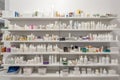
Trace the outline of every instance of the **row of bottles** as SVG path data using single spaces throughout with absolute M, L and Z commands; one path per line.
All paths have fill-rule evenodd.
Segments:
M 70 65 L 74 65 L 89 64 L 118 64 L 118 59 L 113 59 L 109 57 L 111 56 L 98 56 L 100 57 L 96 56 L 93 57 L 89 56 L 78 56 L 80 57 L 75 59 L 71 59 L 64 57 L 59 57 L 56 55 L 50 55 L 47 57 L 43 55 L 39 56 L 36 56 L 29 58 L 30 57 L 20 56 L 11 57 L 6 60 L 6 64 L 55 64 Z
M 114 36 L 110 33 L 104 33 L 102 34 L 98 33 L 94 34 L 90 33 L 89 34 L 76 36 L 74 34 L 68 33 L 68 36 L 64 37 L 64 36 L 59 37 L 61 36 L 53 34 L 49 35 L 51 34 L 46 34 L 43 36 L 37 36 L 32 33 L 29 35 L 14 35 L 10 33 L 5 33 L 7 34 L 3 34 L 3 40 L 8 41 L 75 41 L 73 40 L 80 41 L 87 41 L 85 40 L 94 41 L 110 41 L 114 40 L 118 41 L 118 35 L 117 35 L 113 37 Z
M 50 23 L 46 25 L 40 25 L 38 26 L 33 24 L 29 25 L 26 25 L 26 24 L 22 27 L 16 24 L 13 25 L 11 24 L 8 25 L 8 29 L 17 30 L 17 29 L 26 30 L 34 30 L 35 29 L 44 30 L 55 29 L 53 30 L 58 29 L 65 29 L 72 30 L 70 29 L 77 30 L 100 30 L 98 29 L 103 30 L 111 30 L 117 28 L 117 24 L 112 24 L 108 25 L 103 23 L 100 21 L 97 22 L 93 21 L 82 22 L 84 21 L 81 22 L 75 21 L 70 20 L 69 23 L 69 24 L 64 23 L 56 21 L 54 23 Z
M 100 51 L 102 55 L 102 52 L 118 52 L 119 50 L 119 48 L 117 47 L 113 47 L 103 46 L 97 47 L 90 45 L 83 47 L 82 47 L 75 45 L 70 45 L 70 48 L 69 46 L 61 47 L 57 44 L 51 45 L 53 44 L 47 44 L 49 45 L 45 44 L 41 44 L 35 45 L 31 44 L 27 45 L 29 44 L 20 44 L 20 46 L 16 45 L 11 45 L 10 47 L 2 46 L 1 47 L 1 52 L 4 52 L 2 53 L 7 52 L 42 52 L 40 53 L 45 52 L 85 52 L 83 53 L 89 52 L 87 53 L 91 52 L 96 53 L 100 53 Z

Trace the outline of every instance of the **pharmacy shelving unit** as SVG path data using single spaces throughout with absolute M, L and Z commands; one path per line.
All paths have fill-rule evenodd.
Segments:
M 0 17 L 0 35 L 2 38 L 2 33 L 1 28 L 4 27 L 4 19 Z M 0 60 L 2 63 L 2 55 L 1 55 L 0 56 Z M 2 44 L 2 43 L 0 39 L 0 49 Z M 1 63 L 0 63 L 0 65 L 3 64 Z M 1 53 L 1 52 L 0 50 L 0 55 Z M 1 66 L 0 66 L 0 67 L 1 67 Z
M 72 17 L 68 18 L 56 17 L 50 18 L 46 17 L 42 18 L 32 17 L 10 17 L 6 18 L 3 18 L 11 22 L 11 24 L 16 24 L 24 26 L 22 25 L 27 24 L 33 24 L 35 23 L 36 25 L 43 24 L 41 23 L 48 24 L 46 23 L 57 21 L 64 22 L 68 23 L 69 20 L 78 21 L 102 21 L 108 24 L 111 21 L 118 18 L 111 17 L 99 18 L 82 18 Z M 83 30 L 79 30 L 69 29 L 71 30 L 65 29 L 46 29 L 42 30 L 36 29 L 30 30 L 6 29 L 2 29 L 3 32 L 8 31 L 14 34 L 32 33 L 44 33 L 42 34 L 48 33 L 53 34 L 51 33 L 59 34 L 59 36 L 62 35 L 69 33 L 75 34 L 82 33 L 80 34 L 89 33 L 98 33 L 111 32 L 119 29 L 102 30 L 102 29 Z M 0 75 L 2 77 L 19 78 L 87 78 L 118 78 L 119 74 L 100 75 L 89 75 L 85 74 L 77 75 L 73 75 L 69 74 L 68 76 L 63 76 L 60 74 L 54 73 L 49 74 L 49 73 L 45 75 L 33 74 L 29 75 L 17 74 L 13 75 L 5 74 L 5 72 L 4 71 L 2 75 Z M 115 56 L 119 55 L 119 52 L 99 52 L 101 53 L 89 52 L 85 53 L 81 52 L 8 52 L 4 53 L 1 53 L 2 55 L 7 56 L 24 55 L 22 56 L 37 55 L 49 55 L 54 54 L 58 56 L 58 57 L 63 56 L 70 57 L 71 59 L 71 55 L 73 58 L 77 56 L 73 56 L 75 55 L 88 55 L 92 56 L 97 55 L 98 57 L 102 55 L 115 55 Z M 6 41 L 2 40 L 3 43 L 18 44 L 22 43 L 31 44 L 39 44 L 37 43 L 44 44 L 58 44 L 58 45 L 63 47 L 64 46 L 69 46 L 70 44 L 79 45 L 87 45 L 85 44 L 92 45 L 109 45 L 110 47 L 110 43 L 115 44 L 119 43 L 119 41 Z M 29 67 L 48 67 L 55 67 L 59 68 L 59 70 L 64 68 L 65 67 L 76 67 L 74 66 L 83 67 L 109 67 L 117 67 L 120 65 L 118 64 L 91 64 L 69 65 L 55 64 L 44 65 L 42 64 L 5 64 L 5 62 L 2 66 L 6 67 L 12 66 Z M 6 56 L 5 58 L 7 58 Z

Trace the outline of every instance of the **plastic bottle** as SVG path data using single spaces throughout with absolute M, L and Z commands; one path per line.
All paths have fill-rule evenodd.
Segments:
M 109 56 L 106 56 L 106 64 L 109 64 L 110 63 L 110 59 Z
M 102 57 L 102 64 L 105 64 L 106 62 L 106 58 L 104 57 Z
M 43 55 L 41 55 L 41 62 L 43 65 Z
M 62 64 L 62 57 L 60 57 L 60 64 Z
M 104 69 L 100 68 L 100 74 L 103 74 L 103 70 Z
M 52 58 L 50 54 L 49 59 L 49 64 L 52 64 Z
M 87 64 L 88 63 L 88 59 L 86 55 L 84 58 L 84 64 Z
M 84 60 L 82 55 L 80 58 L 80 64 L 84 64 L 83 63 Z
M 55 57 L 55 63 L 57 63 L 57 55 L 53 56 Z
M 103 69 L 103 74 L 107 74 L 107 73 L 106 69 Z
M 55 63 L 54 60 L 54 56 L 52 54 L 51 59 L 52 57 L 51 62 L 53 65 Z

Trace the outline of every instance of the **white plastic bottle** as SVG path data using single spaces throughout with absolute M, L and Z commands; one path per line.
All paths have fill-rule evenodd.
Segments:
M 70 32 L 68 37 L 71 38 L 71 34 Z
M 62 57 L 60 57 L 60 64 L 62 64 Z
M 118 36 L 116 34 L 116 41 L 118 41 Z
M 97 56 L 94 56 L 94 63 L 98 63 L 98 59 Z
M 103 70 L 104 69 L 100 68 L 100 74 L 103 74 Z
M 52 58 L 50 54 L 49 59 L 49 64 L 52 64 Z
M 103 69 L 103 74 L 107 74 L 107 70 L 105 69 Z
M 106 62 L 106 58 L 104 57 L 102 57 L 102 64 L 105 64 Z
M 37 58 L 37 64 L 40 64 L 40 57 L 37 56 L 36 60 Z
M 54 56 L 52 54 L 51 56 L 52 60 L 51 58 L 51 63 L 54 64 Z
M 86 55 L 84 58 L 84 64 L 87 64 L 88 63 L 88 59 Z
M 43 65 L 43 55 L 41 55 L 41 62 Z
M 45 51 L 46 53 L 46 45 L 43 45 L 43 49 L 42 47 L 44 53 Z
M 70 27 L 73 27 L 73 21 L 71 19 L 69 22 Z
M 102 61 L 102 57 L 99 57 L 99 62 L 101 65 Z
M 95 71 L 96 76 L 97 75 L 99 75 L 99 70 L 97 68 Z
M 57 62 L 57 55 L 53 56 L 55 57 L 55 65 Z
M 29 28 L 25 23 L 24 28 L 25 30 L 29 30 Z
M 84 58 L 83 60 L 83 56 L 81 56 L 80 58 L 80 62 L 79 60 L 80 64 L 83 64 Z
M 57 44 L 54 46 L 54 51 L 57 52 L 59 52 L 59 48 Z
M 40 46 L 38 44 L 37 46 L 36 49 L 37 47 L 37 52 L 39 52 L 40 48 Z
M 79 52 L 81 52 L 81 47 L 79 47 Z
M 47 50 L 48 52 L 52 52 L 52 45 L 48 45 Z
M 77 23 L 75 21 L 74 24 L 73 29 L 77 29 Z
M 106 56 L 106 64 L 109 64 L 110 63 L 110 59 L 109 56 Z
M 37 65 L 37 56 L 35 56 L 33 60 L 35 65 L 36 63 Z

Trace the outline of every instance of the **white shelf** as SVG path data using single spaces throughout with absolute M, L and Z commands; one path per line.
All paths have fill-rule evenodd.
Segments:
M 18 29 L 20 30 L 14 29 L 1 29 L 2 31 L 6 31 L 19 32 L 17 31 L 21 32 L 25 32 L 26 31 L 30 32 L 33 31 L 31 32 L 38 31 L 42 32 L 47 31 L 57 31 L 55 32 L 60 31 L 74 31 L 72 32 L 76 31 L 74 32 L 81 31 L 102 31 L 100 32 L 105 31 L 119 31 L 120 29 L 110 29 L 106 30 L 98 29 L 100 30 L 95 29 L 85 30 L 82 29 L 82 30 L 68 29 L 45 29 L 47 30 L 43 29 L 31 29 L 29 30 L 30 29 L 26 30 Z
M 112 74 L 108 75 L 110 74 L 106 75 L 101 75 L 89 74 L 86 74 L 82 75 L 69 75 L 68 78 L 70 77 L 71 78 L 102 78 L 115 77 L 119 77 L 119 75 L 115 74 L 117 75 L 110 75 Z M 67 79 L 67 76 L 66 77 Z
M 55 64 L 46 64 L 48 65 L 42 64 L 2 64 L 2 66 L 23 66 L 21 67 L 26 66 L 44 66 L 55 67 L 62 66 L 60 67 L 68 66 L 66 67 L 74 66 L 87 67 L 99 67 L 97 66 L 102 67 L 114 66 L 118 66 L 118 64 L 101 64 L 97 63 L 99 64 L 81 64 L 73 65 L 69 65 Z
M 12 75 L 5 73 L 7 74 L 1 75 L 0 74 L 1 77 L 5 77 L 18 78 L 22 78 L 20 77 L 25 78 L 38 78 L 36 77 L 41 78 L 56 78 L 60 77 L 59 74 L 51 74 L 41 75 L 37 74 L 27 75 L 20 75 L 18 74 Z
M 75 55 L 76 54 L 83 55 L 81 54 L 86 55 L 90 55 L 88 54 L 93 55 L 100 55 L 113 54 L 119 54 L 119 52 L 4 52 L 6 53 L 1 53 L 1 55 L 7 55 L 5 54 L 9 55 L 13 55 L 11 54 L 17 55 L 18 54 L 25 55 L 29 55 L 42 54 L 60 54 L 58 55 L 62 54 L 60 55 L 64 54 L 68 54 Z
M 4 19 L 11 20 L 59 20 L 61 18 L 57 17 L 4 17 Z
M 60 54 L 60 52 L 4 52 L 6 53 L 1 53 L 1 55 L 9 54 L 7 55 L 11 54 L 9 55 L 13 54 L 17 54 L 15 55 L 19 54 L 24 55 L 29 55 L 42 54 Z M 62 53 L 63 53 L 63 52 L 62 51 Z
M 111 77 L 109 78 L 114 77 L 119 77 L 119 75 L 118 74 L 114 74 L 102 75 L 89 74 L 79 75 L 72 75 L 64 76 L 57 74 L 49 74 L 51 73 L 44 75 L 35 74 L 27 75 L 16 74 L 14 75 L 4 74 L 0 75 L 1 77 L 5 77 L 16 78 L 108 78 Z
M 63 42 L 64 43 L 65 42 L 72 43 L 70 42 L 75 43 L 81 42 L 85 43 L 89 42 L 87 43 L 92 42 L 92 43 L 95 42 L 99 42 L 97 43 L 101 42 L 99 43 L 104 42 L 120 42 L 115 40 L 109 41 L 94 41 L 96 40 L 92 41 L 86 40 L 87 41 L 83 40 L 85 41 L 82 40 L 78 41 L 80 40 L 74 41 L 76 40 L 72 41 L 60 41 L 58 42 Z
M 97 19 L 100 20 L 98 19 L 103 20 L 108 20 L 117 19 L 117 17 L 70 17 L 66 18 L 64 17 L 60 17 L 61 20 L 66 19 L 79 19 L 83 20 L 84 19 L 94 19 L 95 20 Z
M 46 64 L 48 65 L 40 64 L 2 64 L 2 66 L 59 66 L 59 64 Z
M 73 40 L 75 41 L 40 41 L 36 40 L 38 41 L 0 41 L 3 42 L 16 43 L 80 43 L 78 42 L 83 43 L 94 43 L 98 42 L 96 43 L 109 42 L 120 42 L 115 40 L 109 41 L 87 41 L 89 40 L 84 41 L 80 40 L 81 41 L 76 40 L 78 41 Z
M 39 40 L 35 41 L 36 40 L 32 41 L 2 41 L 0 42 L 4 42 L 17 43 L 59 43 L 61 41 L 39 41 L 41 40 L 37 41 Z
M 48 19 L 53 20 L 66 20 L 67 18 L 67 20 L 71 19 L 75 19 L 76 21 L 76 19 L 81 20 L 85 20 L 83 19 L 88 20 L 86 19 L 90 20 L 88 19 L 101 20 L 108 20 L 117 19 L 117 17 L 6 17 L 3 19 L 12 20 L 50 20 Z

